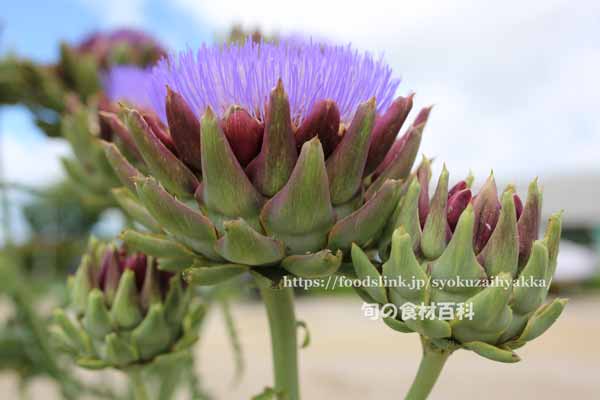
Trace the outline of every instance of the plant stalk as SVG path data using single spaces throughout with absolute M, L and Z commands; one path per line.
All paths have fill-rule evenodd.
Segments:
M 141 368 L 134 367 L 128 371 L 128 374 L 133 392 L 133 398 L 136 400 L 149 400 L 150 398 L 143 379 L 142 374 Z
M 419 368 L 408 393 L 405 398 L 407 400 L 423 400 L 427 398 L 432 390 L 446 362 L 452 351 L 439 349 L 427 341 L 427 339 L 421 338 L 423 348 L 423 352 L 421 361 Z
M 298 350 L 296 320 L 294 308 L 294 296 L 292 288 L 275 288 L 259 285 L 261 295 L 267 311 L 271 335 L 273 366 L 275 384 L 274 388 L 276 392 L 285 394 L 287 400 L 300 400 L 298 372 Z

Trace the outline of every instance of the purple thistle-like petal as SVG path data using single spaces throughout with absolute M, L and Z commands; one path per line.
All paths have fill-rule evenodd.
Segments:
M 111 101 L 116 102 L 123 101 L 144 109 L 152 109 L 152 104 L 150 96 L 151 86 L 150 74 L 151 70 L 128 65 L 115 66 L 102 76 L 102 82 L 106 96 Z M 161 118 L 164 117 L 163 122 L 166 122 L 165 101 L 163 97 L 163 102 L 160 111 Z
M 151 104 L 154 110 L 162 119 L 166 120 L 164 108 L 167 85 L 183 97 L 197 115 L 201 115 L 208 106 L 222 116 L 231 105 L 238 105 L 244 108 L 259 120 L 264 120 L 264 106 L 271 92 L 280 78 L 290 101 L 292 120 L 297 126 L 319 100 L 332 99 L 339 109 L 342 122 L 350 121 L 359 104 L 375 96 L 379 112 L 390 106 L 400 80 L 392 77 L 392 69 L 381 59 L 376 59 L 369 53 L 360 53 L 349 46 L 337 46 L 308 42 L 255 43 L 249 40 L 242 44 L 233 44 L 226 46 L 203 46 L 196 53 L 190 50 L 162 59 L 152 70 Z

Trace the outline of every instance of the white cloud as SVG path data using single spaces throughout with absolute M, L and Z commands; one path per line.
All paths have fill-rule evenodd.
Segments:
M 570 0 L 554 0 L 487 2 L 464 0 L 455 2 L 425 1 L 336 1 L 306 0 L 291 7 L 290 2 L 259 0 L 252 1 L 202 2 L 191 0 L 175 0 L 174 5 L 203 24 L 210 22 L 223 32 L 236 22 L 250 28 L 259 26 L 267 32 L 304 33 L 352 43 L 359 48 L 384 53 L 388 61 L 405 79 L 399 93 L 417 92 L 416 105 L 436 104 L 424 141 L 423 151 L 448 163 L 451 169 L 462 175 L 471 167 L 479 174 L 485 174 L 492 166 L 499 178 L 517 173 L 526 177 L 556 173 L 575 173 L 582 169 L 600 171 L 597 152 L 600 147 L 600 120 L 596 108 L 600 101 L 600 50 L 593 40 L 600 33 L 596 26 L 600 11 L 597 1 L 581 1 L 576 8 Z
M 70 154 L 69 146 L 64 140 L 54 139 L 39 139 L 29 138 L 25 140 L 20 139 L 18 135 L 13 132 L 4 132 L 2 140 L 4 179 L 9 182 L 17 182 L 23 184 L 35 186 L 43 186 L 55 182 L 64 176 L 60 161 L 60 157 Z
M 23 185 L 34 188 L 44 187 L 56 182 L 65 175 L 60 162 L 61 157 L 70 154 L 69 145 L 63 140 L 49 139 L 27 135 L 19 135 L 14 131 L 8 129 L 2 132 L 2 141 L 1 145 L 2 153 L 3 181 Z M 8 195 L 10 218 L 11 236 L 13 240 L 21 241 L 26 239 L 29 233 L 21 212 L 21 206 L 31 201 L 31 196 L 26 192 L 18 190 L 11 190 Z M 0 244 L 4 243 L 4 235 L 0 231 Z

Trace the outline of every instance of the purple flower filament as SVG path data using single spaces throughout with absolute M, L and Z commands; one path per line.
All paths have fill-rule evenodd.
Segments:
M 151 82 L 150 77 L 150 69 L 145 69 L 134 66 L 125 65 L 121 66 L 116 66 L 112 68 L 102 77 L 102 81 L 105 93 L 109 100 L 116 102 L 123 101 L 139 107 L 152 109 L 151 101 L 149 96 L 151 92 L 150 87 Z
M 271 90 L 281 78 L 290 102 L 292 118 L 298 125 L 318 100 L 331 99 L 337 103 L 343 123 L 350 121 L 358 105 L 372 97 L 376 98 L 378 111 L 384 110 L 389 106 L 401 80 L 392 77 L 391 68 L 381 59 L 374 59 L 370 53 L 360 53 L 349 46 L 335 46 L 316 43 L 281 42 L 277 44 L 264 42 L 257 44 L 248 39 L 243 45 L 235 44 L 224 46 L 203 46 L 195 52 L 188 50 L 159 61 L 150 74 L 150 103 L 162 120 L 166 120 L 165 106 L 166 86 L 181 94 L 197 115 L 202 115 L 208 106 L 222 116 L 230 105 L 241 105 L 257 118 L 262 120 L 265 106 Z

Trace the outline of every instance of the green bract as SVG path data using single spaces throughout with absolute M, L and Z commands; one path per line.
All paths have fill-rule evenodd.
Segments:
M 137 169 L 113 145 L 105 144 L 108 158 L 125 187 L 115 193 L 127 198 L 139 221 L 153 233 L 125 231 L 122 239 L 131 246 L 158 258 L 161 269 L 183 271 L 185 279 L 196 284 L 213 284 L 248 271 L 259 273 L 277 282 L 286 273 L 308 278 L 323 277 L 336 272 L 346 255 L 349 260 L 351 244 L 355 243 L 366 249 L 377 249 L 378 239 L 400 198 L 401 181 L 409 175 L 430 109 L 423 109 L 409 129 L 397 142 L 393 142 L 412 105 L 412 96 L 397 99 L 384 114 L 377 116 L 374 99 L 360 105 L 348 127 L 342 123 L 335 103 L 328 101 L 318 102 L 298 126 L 291 119 L 288 99 L 281 82 L 271 93 L 264 121 L 260 121 L 235 105 L 220 118 L 209 108 L 199 121 L 183 98 L 171 90 L 167 90 L 166 109 L 169 127 L 152 126 L 137 110 L 125 109 L 123 123 L 128 129 L 144 162 L 144 173 Z
M 535 181 L 531 183 L 524 207 L 511 186 L 498 198 L 493 176 L 488 179 L 477 196 L 472 199 L 469 184 L 463 180 L 448 191 L 448 173 L 444 168 L 431 201 L 427 192 L 430 174 L 429 163 L 426 159 L 414 177 L 405 184 L 405 195 L 395 211 L 380 240 L 380 259 L 370 259 L 359 246 L 353 246 L 352 258 L 356 274 L 361 279 L 380 280 L 384 284 L 357 289 L 367 302 L 382 304 L 392 303 L 399 312 L 389 314 L 384 320 L 389 327 L 400 332 L 417 332 L 438 351 L 452 351 L 458 348 L 471 350 L 484 357 L 501 362 L 515 362 L 520 360 L 513 350 L 538 337 L 558 318 L 566 303 L 566 299 L 557 299 L 544 304 L 556 266 L 561 229 L 561 213 L 555 214 L 549 219 L 544 239 L 537 239 L 541 207 L 541 194 Z M 401 314 L 411 305 L 421 306 L 422 313 Z M 451 315 L 442 316 L 439 305 L 452 307 Z M 473 313 L 465 316 L 465 306 Z
M 129 254 L 123 249 L 117 250 L 111 245 L 105 245 L 93 239 L 75 275 L 70 281 L 70 306 L 66 309 L 57 309 L 54 314 L 55 327 L 52 333 L 55 343 L 74 357 L 80 366 L 94 369 L 108 367 L 127 368 L 137 364 L 147 363 L 160 356 L 174 353 L 188 348 L 197 341 L 198 329 L 205 313 L 204 306 L 192 302 L 190 289 L 184 286 L 180 276 L 158 271 L 155 260 L 140 253 Z

